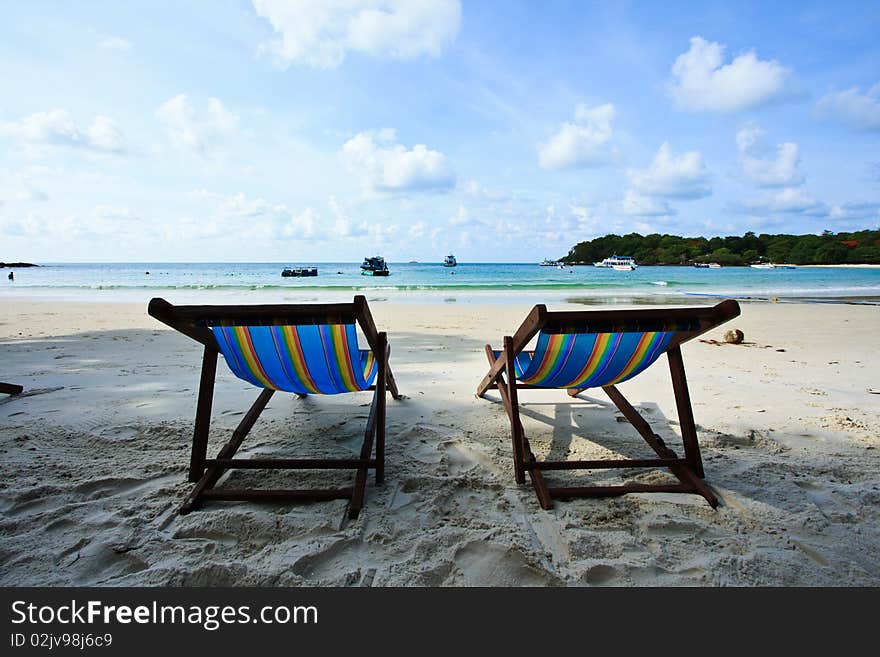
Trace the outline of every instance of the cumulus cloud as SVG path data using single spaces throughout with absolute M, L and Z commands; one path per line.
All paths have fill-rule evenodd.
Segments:
M 630 180 L 636 192 L 644 196 L 680 199 L 696 199 L 708 196 L 712 193 L 710 174 L 702 159 L 702 155 L 697 150 L 675 155 L 667 143 L 663 143 L 655 155 L 650 167 L 645 170 L 629 172 Z
M 753 51 L 738 56 L 730 63 L 724 64 L 724 46 L 696 36 L 691 38 L 689 50 L 678 57 L 672 67 L 672 78 L 669 83 L 669 92 L 680 109 L 690 111 L 736 112 L 756 107 L 784 97 L 789 94 L 788 83 L 792 71 L 773 60 L 760 60 Z
M 192 150 L 203 155 L 221 138 L 233 134 L 237 129 L 239 117 L 228 110 L 218 98 L 209 98 L 205 107 L 199 110 L 189 101 L 186 94 L 180 94 L 165 102 L 156 109 L 155 116 L 165 127 L 174 144 L 179 147 Z
M 0 204 L 14 202 L 44 201 L 48 200 L 48 195 L 34 186 L 34 179 L 39 175 L 46 172 L 43 167 L 30 167 L 22 171 L 15 172 L 7 170 L 0 172 Z
M 128 208 L 99 205 L 90 211 L 63 215 L 52 214 L 45 216 L 35 213 L 29 213 L 0 221 L 0 229 L 6 236 L 25 238 L 36 241 L 51 239 L 51 241 L 64 244 L 82 240 L 92 240 L 125 239 L 131 232 L 134 225 L 141 225 L 141 218 Z
M 880 203 L 876 202 L 854 201 L 832 206 L 829 215 L 832 219 L 841 220 L 874 220 L 880 223 Z
M 380 131 L 359 133 L 342 146 L 342 155 L 349 169 L 362 179 L 365 189 L 369 193 L 379 193 L 430 190 L 446 190 L 455 186 L 455 176 L 445 155 L 422 144 L 418 144 L 409 149 L 397 142 L 394 130 L 386 129 Z
M 97 115 L 89 126 L 84 129 L 79 126 L 66 110 L 55 109 L 44 112 L 36 112 L 16 122 L 0 124 L 0 133 L 18 140 L 27 145 L 35 145 L 40 144 L 74 148 L 106 153 L 122 153 L 125 149 L 125 138 L 113 119 L 102 115 Z
M 459 0 L 252 0 L 257 14 L 270 22 L 278 37 L 262 45 L 262 49 L 272 54 L 277 64 L 285 68 L 296 62 L 316 68 L 332 68 L 341 65 L 349 51 L 377 57 L 409 59 L 422 55 L 439 56 L 445 47 L 455 39 L 461 23 L 461 8 Z
M 741 129 L 736 136 L 740 164 L 744 175 L 752 182 L 761 187 L 789 187 L 799 185 L 805 180 L 799 168 L 799 145 L 794 142 L 787 142 L 777 145 L 773 150 L 763 140 L 764 131 L 753 125 Z
M 844 91 L 829 93 L 820 99 L 815 107 L 818 115 L 836 118 L 849 127 L 860 130 L 873 131 L 880 130 L 880 83 L 878 83 L 862 94 L 857 86 Z
M 581 105 L 577 108 L 574 122 L 564 123 L 548 141 L 539 145 L 538 149 L 539 165 L 542 169 L 555 170 L 567 168 L 596 166 L 606 163 L 610 156 L 608 147 L 613 135 L 612 122 L 615 115 L 614 104 L 607 103 L 593 108 Z
M 757 215 L 770 214 L 797 214 L 815 217 L 828 217 L 829 211 L 827 204 L 817 200 L 801 188 L 786 188 L 774 193 L 760 198 L 743 201 L 732 206 L 733 211 L 742 211 Z
M 642 195 L 633 190 L 628 190 L 625 195 L 623 200 L 622 207 L 624 214 L 631 216 L 667 216 L 676 214 L 676 211 L 672 209 L 666 201 Z
M 511 199 L 510 193 L 499 190 L 489 189 L 483 186 L 475 180 L 471 180 L 463 185 L 463 191 L 469 196 L 475 199 L 492 202 L 501 202 Z

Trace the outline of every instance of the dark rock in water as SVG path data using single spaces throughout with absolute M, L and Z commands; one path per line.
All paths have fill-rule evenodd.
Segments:
M 12 262 L 8 263 L 0 262 L 0 268 L 7 268 L 5 267 L 15 268 L 39 267 L 39 265 L 31 263 L 19 262 Z
M 726 331 L 724 335 L 724 342 L 734 344 L 741 344 L 744 339 L 744 334 L 740 329 L 735 329 Z

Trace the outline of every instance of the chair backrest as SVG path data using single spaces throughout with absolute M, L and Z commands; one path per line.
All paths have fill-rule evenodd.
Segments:
M 377 364 L 372 350 L 359 351 L 355 324 L 341 324 L 253 326 L 211 325 L 212 330 L 220 350 L 233 373 L 240 378 L 260 387 L 304 394 L 335 394 L 369 389 L 376 374 Z
M 305 394 L 335 394 L 369 389 L 376 377 L 378 336 L 364 296 L 357 296 L 352 304 L 251 305 L 247 306 L 174 306 L 161 299 L 152 299 L 149 314 L 221 353 L 233 373 L 238 377 L 258 387 Z M 370 348 L 366 350 L 359 350 L 356 323 L 361 326 Z
M 547 312 L 545 307 L 539 306 L 530 315 L 532 325 L 525 331 L 518 331 L 521 343 L 537 334 L 537 341 L 534 352 L 518 351 L 515 358 L 516 376 L 521 383 L 538 387 L 557 388 L 589 388 L 617 384 L 633 377 L 646 369 L 665 352 L 739 314 L 739 305 L 734 301 L 726 301 L 713 307 L 604 311 Z

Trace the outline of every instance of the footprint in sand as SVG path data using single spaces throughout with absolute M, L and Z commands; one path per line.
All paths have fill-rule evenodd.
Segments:
M 531 564 L 523 554 L 515 549 L 487 541 L 472 541 L 459 548 L 454 555 L 454 563 L 463 580 L 463 584 L 471 586 L 547 586 L 560 585 L 561 581 L 552 574 Z
M 361 567 L 367 565 L 372 559 L 371 548 L 367 546 L 360 540 L 342 540 L 331 544 L 314 554 L 307 555 L 300 558 L 293 564 L 292 571 L 308 580 L 326 582 L 338 585 L 355 583 L 360 581 L 360 575 Z M 375 568 L 373 575 L 375 577 Z
M 833 522 L 851 523 L 857 521 L 858 516 L 854 509 L 839 499 L 834 497 L 834 492 L 828 490 L 816 482 L 798 481 L 794 483 L 804 490 L 807 496 L 816 506 L 825 518 Z
M 588 569 L 583 577 L 584 581 L 591 586 L 613 585 L 620 582 L 621 575 L 617 569 L 612 566 L 605 564 L 598 564 Z
M 492 473 L 498 475 L 500 474 L 500 469 L 486 454 L 465 445 L 459 440 L 452 440 L 444 442 L 441 446 L 445 453 L 448 471 L 450 475 L 457 476 L 471 470 L 477 466 L 481 465 Z

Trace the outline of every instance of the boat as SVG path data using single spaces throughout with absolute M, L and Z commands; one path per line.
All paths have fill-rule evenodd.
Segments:
M 453 254 L 449 254 L 449 255 L 445 257 L 443 264 L 444 267 L 457 267 L 457 260 Z
M 559 267 L 564 266 L 559 261 L 547 259 L 546 258 L 540 263 L 540 266 L 555 267 Z
M 362 275 L 382 276 L 388 276 L 390 272 L 383 257 L 379 256 L 375 256 L 371 257 L 366 257 L 361 266 L 361 271 Z
M 695 262 L 692 267 L 699 268 L 720 268 L 723 266 L 718 263 L 705 263 Z
M 776 269 L 777 265 L 770 263 L 758 263 L 749 265 L 751 268 L 760 269 Z
M 629 256 L 622 256 L 612 255 L 599 262 L 594 262 L 594 267 L 607 268 L 611 268 L 617 271 L 630 271 L 635 270 L 638 266 L 633 258 Z
M 281 273 L 282 277 L 312 277 L 318 275 L 317 267 L 297 267 L 295 268 L 284 268 Z

